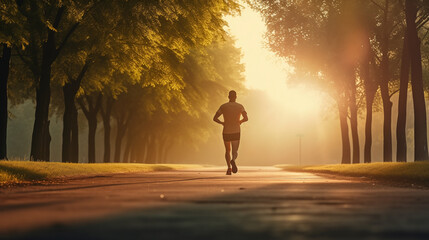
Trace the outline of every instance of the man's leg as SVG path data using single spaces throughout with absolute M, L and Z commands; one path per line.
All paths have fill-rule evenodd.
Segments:
M 232 141 L 232 161 L 231 159 L 232 171 L 233 173 L 237 173 L 238 169 L 235 161 L 237 159 L 238 155 L 239 140 L 234 140 L 236 141 Z
M 238 140 L 230 142 L 232 143 L 232 160 L 236 160 L 238 156 L 238 151 L 240 140 Z
M 225 149 L 225 157 L 228 169 L 232 168 L 231 167 L 230 163 L 231 159 L 231 154 L 230 156 L 231 148 L 231 142 L 227 141 L 224 141 Z

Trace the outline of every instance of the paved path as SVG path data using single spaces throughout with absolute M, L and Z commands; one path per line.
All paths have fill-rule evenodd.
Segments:
M 429 190 L 423 190 L 391 187 L 365 182 L 329 179 L 306 173 L 293 173 L 267 167 L 243 167 L 237 175 L 225 176 L 223 168 L 212 168 L 197 170 L 109 175 L 71 180 L 65 183 L 46 186 L 34 186 L 0 189 L 0 239 L 146 239 L 150 240 L 163 239 L 169 240 L 182 239 L 188 240 L 233 239 L 259 240 L 285 239 L 429 239 Z

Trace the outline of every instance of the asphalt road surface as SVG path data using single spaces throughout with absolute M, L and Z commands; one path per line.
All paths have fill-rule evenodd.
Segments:
M 292 173 L 269 167 L 241 167 L 238 174 L 226 177 L 224 168 L 210 168 L 181 171 L 105 175 L 101 176 L 71 179 L 64 182 L 51 185 L 34 185 L 0 189 L 0 239 L 144 239 L 151 240 L 162 239 L 171 240 L 180 239 L 189 240 L 232 239 L 236 240 L 309 239 L 429 239 L 429 190 L 388 186 L 362 180 L 343 180 L 339 178 L 327 178 L 307 173 Z

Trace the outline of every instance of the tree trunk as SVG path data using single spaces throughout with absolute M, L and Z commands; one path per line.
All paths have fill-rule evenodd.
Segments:
M 146 140 L 142 143 L 144 143 L 142 147 L 138 149 L 135 149 L 137 158 L 137 161 L 143 163 L 147 163 L 146 159 L 147 147 L 147 140 Z
M 164 163 L 164 159 L 163 155 L 164 157 L 165 144 L 164 137 L 162 138 L 160 138 L 159 142 L 158 140 L 157 149 L 158 163 Z
M 80 162 L 79 161 L 79 139 L 78 118 L 78 114 L 76 106 L 73 99 L 73 102 L 74 108 L 72 112 L 72 116 L 71 133 L 71 145 L 70 158 L 71 162 L 76 163 Z
M 124 137 L 126 131 L 125 130 L 125 121 L 126 116 L 123 114 L 121 114 L 116 118 L 117 132 L 115 141 L 115 145 L 114 162 L 117 162 L 115 163 L 121 162 L 121 157 L 122 145 L 122 141 Z
M 398 105 L 398 112 L 396 133 L 397 141 L 397 162 L 407 162 L 407 153 L 406 130 L 406 122 L 407 102 L 408 84 L 409 80 L 410 62 L 408 48 L 407 37 L 405 36 L 404 38 L 402 54 L 400 74 L 400 85 Z
M 138 162 L 136 158 L 136 153 L 135 151 L 136 147 L 135 149 L 135 144 L 131 144 L 130 149 L 129 158 L 130 156 L 130 162 L 134 163 Z
M 389 67 L 389 35 L 388 18 L 389 2 L 390 1 L 386 0 L 385 4 L 383 26 L 383 35 L 381 41 L 381 47 L 382 57 L 380 65 L 382 74 L 380 84 L 380 88 L 383 105 L 384 120 L 383 125 L 383 162 L 392 162 L 392 146 L 391 119 L 392 103 L 390 100 L 389 87 L 388 85 L 390 80 Z
M 153 163 L 159 163 L 158 153 L 157 148 L 159 145 L 159 138 L 158 138 L 154 136 L 153 139 L 151 150 L 151 156 L 152 154 L 151 158 L 153 159 Z
M 87 60 L 81 70 L 76 79 L 69 78 L 67 83 L 63 86 L 64 104 L 65 106 L 63 120 L 63 135 L 62 158 L 62 162 L 71 162 L 78 163 L 79 161 L 78 129 L 78 114 L 75 101 L 77 92 L 80 87 L 83 78 L 87 70 L 88 70 L 90 61 Z
M 167 144 L 164 150 L 163 161 L 165 163 L 167 163 L 168 155 L 173 146 L 173 142 L 171 142 Z
M 90 114 L 88 118 L 88 163 L 95 163 L 95 140 L 97 125 L 97 113 L 95 112 L 91 114 Z
M 154 150 L 155 142 L 154 138 L 152 134 L 149 134 L 147 141 L 147 144 L 145 156 L 145 163 L 156 163 L 154 157 Z
M 424 161 L 429 160 L 428 156 L 427 141 L 426 110 L 423 85 L 421 58 L 420 41 L 418 35 L 416 23 L 417 8 L 415 0 L 406 0 L 405 5 L 408 43 L 411 67 L 411 81 L 413 98 L 414 112 L 414 129 L 415 151 L 415 161 Z
M 131 154 L 131 149 L 132 149 L 134 144 L 136 141 L 136 137 L 137 137 L 134 131 L 128 131 L 130 130 L 126 131 L 126 143 L 124 151 L 123 158 L 122 162 L 126 163 L 131 162 L 133 162 L 131 158 L 130 160 Z M 131 123 L 129 121 L 127 126 L 131 125 Z M 127 127 L 127 128 L 128 129 L 130 127 Z
M 122 147 L 122 141 L 125 133 L 122 128 L 118 124 L 117 128 L 117 132 L 115 144 L 114 162 L 117 163 L 121 162 L 120 159 Z
M 95 140 L 97 125 L 97 115 L 101 105 L 101 94 L 99 94 L 96 99 L 94 104 L 93 97 L 94 96 L 85 96 L 85 97 L 88 107 L 86 107 L 84 102 L 82 98 L 78 98 L 78 102 L 88 122 L 88 163 L 95 163 Z
M 35 119 L 32 137 L 31 152 L 30 159 L 34 161 L 49 161 L 49 153 L 50 155 L 49 147 L 50 143 L 49 124 L 49 119 L 48 121 L 49 114 L 50 96 L 51 92 L 50 90 L 50 86 L 51 64 L 43 57 L 41 76 L 36 91 L 36 104 Z M 49 50 L 45 50 L 45 52 Z
M 136 149 L 137 154 L 138 162 L 146 163 L 147 161 L 147 156 L 146 158 L 149 141 L 149 138 L 147 133 L 145 134 L 143 134 L 141 144 L 142 142 L 141 149 L 140 147 L 137 151 Z
M 358 128 L 357 111 L 356 102 L 355 102 L 350 106 L 351 116 L 350 121 L 352 138 L 353 144 L 352 142 L 353 150 L 353 155 L 352 160 L 354 164 L 359 163 L 360 163 L 360 150 L 358 132 Z
M 365 137 L 364 158 L 364 163 L 371 163 L 372 161 L 371 151 L 372 147 L 372 123 L 373 113 L 372 111 L 375 94 L 371 93 L 373 94 L 366 93 L 366 112 L 365 133 Z
M 132 119 L 132 115 L 131 114 L 132 111 L 133 110 L 129 109 L 124 112 L 118 112 L 116 116 L 117 130 L 115 146 L 114 161 L 117 162 L 121 162 L 122 141 L 126 133 L 131 119 Z
M 366 102 L 366 109 L 365 132 L 365 136 L 364 157 L 364 163 L 372 163 L 372 132 L 373 104 L 375 95 L 377 90 L 377 86 L 371 77 L 370 73 L 370 69 L 372 54 L 370 46 L 370 41 L 368 37 L 364 44 L 365 44 L 364 49 L 366 49 L 366 57 L 362 63 L 361 70 L 361 74 L 364 81 L 365 94 Z
M 164 131 L 162 135 L 162 138 L 160 138 L 159 145 L 159 153 L 158 155 L 161 163 L 166 163 L 167 159 L 167 155 L 169 150 L 170 150 L 170 145 L 172 145 L 173 141 L 169 138 L 168 133 Z
M 8 110 L 8 104 L 7 85 L 9 73 L 10 62 L 11 52 L 11 48 L 6 45 L 7 44 L 2 44 L 3 49 L 2 53 L 2 57 L 0 59 L 0 159 L 7 159 L 7 132 Z
M 56 48 L 56 31 L 49 29 L 46 42 L 42 43 L 42 55 L 40 69 L 40 74 L 36 88 L 36 104 L 35 119 L 32 137 L 30 160 L 37 161 L 50 161 L 50 143 L 51 137 L 49 131 L 49 110 L 51 90 L 50 91 L 51 66 L 61 50 Z M 52 26 L 57 30 L 61 20 L 66 7 L 60 7 L 57 12 Z M 76 28 L 71 28 L 70 34 Z M 63 42 L 65 43 L 66 38 Z
M 338 101 L 339 114 L 342 142 L 342 159 L 341 163 L 344 164 L 350 164 L 351 162 L 351 153 L 349 136 L 349 132 L 347 120 L 347 105 L 343 103 L 339 102 Z
M 105 117 L 107 118 L 103 118 L 104 134 L 104 153 L 103 160 L 105 163 L 109 163 L 110 161 L 111 147 L 110 142 L 111 130 L 110 121 L 110 117 Z
M 77 163 L 79 158 L 78 157 L 79 152 L 78 141 L 78 116 L 77 109 L 75 103 L 75 99 L 76 91 L 74 91 L 74 87 L 72 83 L 67 83 L 63 86 L 64 102 L 65 106 L 63 118 L 63 134 L 62 157 L 62 162 L 72 162 Z
M 134 148 L 135 150 L 134 144 L 130 144 L 129 153 L 129 162 L 131 163 L 135 163 L 137 162 L 134 155 Z
M 123 158 L 122 162 L 125 163 L 127 163 L 131 162 L 129 158 L 130 156 L 131 143 L 131 139 L 128 137 L 127 136 L 127 140 L 124 151 Z
M 111 131 L 111 126 L 110 122 L 112 109 L 113 105 L 113 98 L 107 96 L 106 101 L 105 108 L 103 108 L 103 105 L 100 109 L 100 112 L 102 116 L 104 129 L 104 153 L 103 160 L 105 163 L 109 163 L 110 161 L 111 147 L 110 141 Z
M 68 83 L 63 86 L 64 104 L 65 110 L 64 108 L 63 120 L 63 124 L 62 145 L 62 162 L 71 162 L 70 157 L 71 159 L 71 146 L 72 126 L 71 101 L 70 96 L 71 94 L 69 88 Z
M 162 163 L 167 163 L 168 155 L 170 151 L 174 144 L 173 145 L 174 141 L 170 138 L 166 137 L 163 144 L 162 153 L 161 159 Z
M 351 81 L 350 88 L 351 92 L 349 101 L 350 117 L 350 121 L 352 137 L 352 143 L 353 149 L 352 160 L 353 164 L 360 163 L 360 149 L 358 131 L 358 118 L 356 100 L 356 92 L 355 75 L 353 74 L 349 74 L 350 80 Z M 354 69 L 352 69 L 351 73 L 353 73 Z
M 383 101 L 383 114 L 384 118 L 383 127 L 383 161 L 386 162 L 392 162 L 392 139 L 391 128 L 392 102 L 390 101 L 390 97 L 388 91 L 388 86 L 383 84 L 381 87 L 381 93 Z

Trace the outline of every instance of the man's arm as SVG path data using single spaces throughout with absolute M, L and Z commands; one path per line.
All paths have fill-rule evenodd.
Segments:
M 213 118 L 213 122 L 214 120 L 215 122 L 220 124 L 223 125 L 224 123 L 223 122 L 219 120 L 219 118 L 221 114 L 222 113 L 217 112 L 216 113 Z
M 243 118 L 240 120 L 240 124 L 244 123 L 242 122 L 247 122 L 248 120 L 247 112 L 245 111 L 243 111 L 242 114 Z

